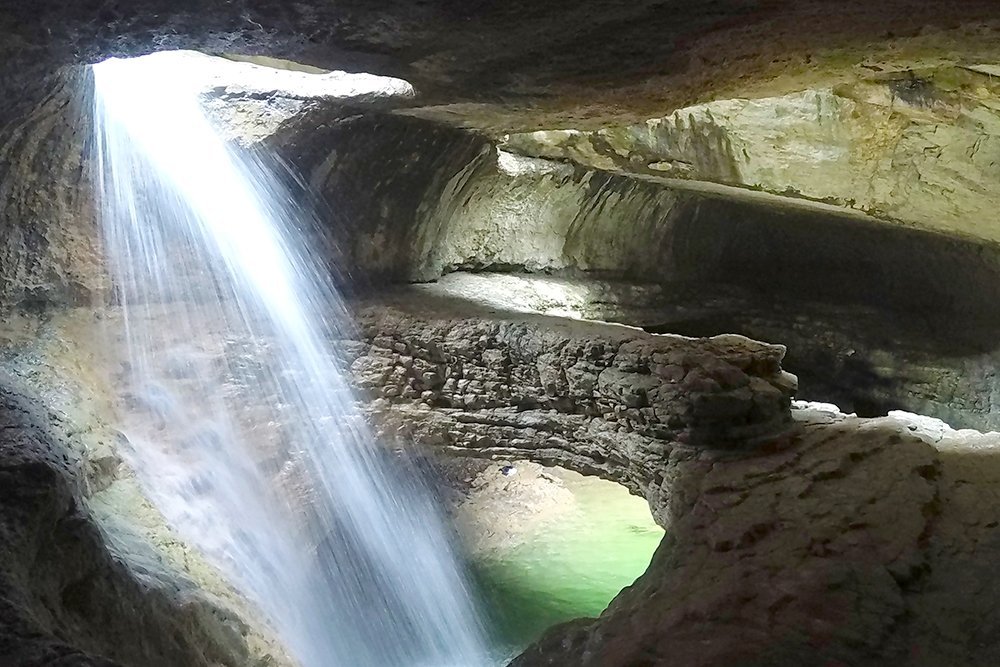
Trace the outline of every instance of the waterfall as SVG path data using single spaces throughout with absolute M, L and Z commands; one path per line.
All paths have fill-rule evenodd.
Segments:
M 321 253 L 313 249 L 305 231 L 317 225 L 310 207 L 297 202 L 266 157 L 227 145 L 206 118 L 189 72 L 161 54 L 128 60 L 110 60 L 94 66 L 96 182 L 108 261 L 118 300 L 116 314 L 108 316 L 125 350 L 120 380 L 129 460 L 150 498 L 184 538 L 198 547 L 258 610 L 302 667 L 473 667 L 489 663 L 478 613 L 436 502 L 417 473 L 375 443 L 359 413 L 334 342 L 351 337 L 350 319 Z

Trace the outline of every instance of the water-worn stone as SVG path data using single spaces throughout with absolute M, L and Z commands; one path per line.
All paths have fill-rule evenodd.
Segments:
M 116 420 L 105 375 L 110 369 L 94 361 L 105 354 L 108 340 L 100 341 L 93 312 L 83 310 L 7 318 L 0 334 L 0 634 L 0 665 L 23 667 L 69 665 L 260 667 L 292 664 L 262 623 L 256 622 L 250 606 L 203 557 L 167 526 L 164 517 L 151 505 L 122 455 L 133 443 L 108 423 Z
M 515 665 L 657 665 L 683 661 L 694 666 L 835 664 L 920 666 L 996 664 L 997 588 L 993 583 L 1000 474 L 998 436 L 953 432 L 940 423 L 898 416 L 879 420 L 851 419 L 825 408 L 789 414 L 787 401 L 795 386 L 779 367 L 783 349 L 735 336 L 700 339 L 653 335 L 628 327 L 519 313 L 412 289 L 355 303 L 359 323 L 358 340 L 340 341 L 336 351 L 351 360 L 366 398 L 360 402 L 388 443 L 434 447 L 439 452 L 553 463 L 620 482 L 649 501 L 655 519 L 669 531 L 646 575 L 621 594 L 602 617 L 556 629 Z M 217 613 L 207 611 L 176 635 L 143 602 L 168 578 L 142 579 L 149 587 L 137 598 L 117 567 L 143 553 L 145 566 L 158 562 L 135 540 L 109 534 L 115 560 L 98 541 L 95 549 L 100 582 L 121 582 L 110 592 L 95 583 L 95 606 L 137 605 L 126 617 L 147 624 L 124 639 L 116 616 L 95 627 L 49 604 L 45 608 L 80 634 L 60 634 L 67 651 L 110 656 L 123 664 L 158 664 L 133 657 L 168 635 L 199 646 Z M 53 368 L 82 363 L 80 327 L 94 325 L 84 310 L 78 323 L 51 315 L 19 338 L 24 349 L 6 362 L 51 391 L 57 386 Z M 18 620 L 40 600 L 54 600 L 79 573 L 65 564 L 66 553 L 35 546 L 6 561 L 0 575 L 21 568 L 23 553 L 52 555 L 27 570 L 60 583 L 51 584 L 20 576 L 12 587 Z M 114 526 L 133 510 L 111 497 L 122 482 L 96 468 L 102 489 L 75 507 L 107 506 L 101 526 Z M 5 621 L 11 648 L 34 656 L 39 635 L 24 639 L 16 623 Z M 54 327 L 69 350 L 40 363 L 39 345 Z M 1 488 L 17 497 L 32 486 L 21 480 Z M 240 633 L 230 626 L 228 650 L 239 656 Z M 699 400 L 723 401 L 700 417 L 694 410 Z M 59 467 L 55 479 L 81 479 L 71 468 Z M 65 528 L 57 521 L 55 528 L 29 534 L 60 536 Z M 751 443 L 745 432 L 767 425 Z M 742 412 L 748 391 L 754 407 Z M 75 533 L 65 538 L 77 546 L 82 538 Z M 16 526 L 26 514 L 12 510 Z M 176 608 L 168 595 L 164 614 Z M 64 407 L 56 395 L 45 400 Z M 184 657 L 178 664 L 202 664 Z
M 988 666 L 998 664 L 1000 648 L 994 634 L 1000 626 L 999 585 L 990 565 L 1000 554 L 998 495 L 1000 491 L 1000 436 L 931 428 L 905 414 L 874 420 L 849 418 L 835 412 L 802 410 L 797 433 L 754 452 L 722 458 L 693 450 L 677 450 L 659 471 L 671 491 L 661 497 L 670 528 L 646 573 L 617 597 L 599 618 L 575 621 L 556 628 L 512 663 L 512 667 L 562 666 L 609 667 L 680 664 L 692 667 L 776 667 L 810 665 Z
M 796 396 L 809 401 L 827 400 L 864 417 L 881 416 L 894 409 L 937 417 L 955 426 L 985 430 L 1000 429 L 1000 387 L 995 370 L 1000 363 L 994 326 L 989 320 L 995 310 L 984 305 L 982 316 L 968 316 L 959 327 L 955 315 L 947 311 L 898 309 L 892 304 L 871 305 L 829 302 L 812 295 L 784 296 L 733 285 L 716 285 L 699 282 L 640 283 L 532 275 L 452 273 L 436 283 L 418 289 L 475 301 L 499 309 L 516 309 L 622 323 L 656 332 L 698 337 L 729 330 L 759 341 L 780 342 L 788 347 L 781 366 L 799 378 Z M 666 366 L 662 372 L 683 380 L 683 368 Z M 755 393 L 770 391 L 752 378 Z M 721 383 L 740 381 L 715 374 Z
M 607 171 L 655 175 L 744 186 L 782 195 L 817 200 L 924 227 L 997 241 L 999 232 L 991 221 L 997 196 L 992 171 L 1000 154 L 1000 86 L 989 70 L 965 65 L 879 72 L 872 80 L 769 98 L 719 100 L 675 111 L 672 115 L 625 127 L 610 127 L 588 132 L 572 131 L 537 132 L 511 135 L 501 147 L 525 155 L 578 162 Z
M 1000 659 L 1000 644 L 989 638 L 1000 623 L 1000 606 L 990 564 L 1000 555 L 995 498 L 1000 494 L 1000 435 L 953 431 L 938 421 L 901 414 L 875 420 L 841 415 L 835 408 L 806 406 L 794 411 L 796 422 L 768 432 L 748 447 L 732 450 L 680 437 L 713 418 L 729 425 L 748 418 L 745 405 L 766 394 L 785 397 L 790 388 L 751 371 L 746 382 L 728 368 L 772 369 L 778 358 L 742 344 L 738 350 L 717 341 L 665 338 L 647 342 L 633 330 L 492 310 L 482 311 L 456 300 L 409 297 L 359 307 L 363 338 L 370 342 L 356 364 L 360 383 L 370 389 L 401 380 L 392 373 L 394 349 L 399 343 L 419 359 L 422 347 L 433 350 L 434 363 L 506 386 L 517 380 L 517 406 L 496 401 L 473 410 L 451 405 L 459 384 L 449 385 L 428 404 L 398 399 L 370 405 L 370 417 L 387 438 L 416 442 L 467 455 L 534 460 L 616 480 L 647 499 L 656 519 L 668 532 L 646 574 L 619 595 L 602 616 L 561 625 L 512 663 L 516 667 L 575 665 L 601 667 L 673 664 L 713 667 L 828 665 L 988 666 Z M 686 403 L 681 413 L 634 406 L 631 388 L 644 388 L 646 397 L 667 387 L 673 400 Z M 591 377 L 587 394 L 569 392 L 561 371 L 570 366 Z M 686 370 L 651 384 L 648 369 L 667 360 Z M 486 353 L 510 363 L 488 365 Z M 698 352 L 714 348 L 710 359 Z M 738 364 L 729 353 L 745 355 Z

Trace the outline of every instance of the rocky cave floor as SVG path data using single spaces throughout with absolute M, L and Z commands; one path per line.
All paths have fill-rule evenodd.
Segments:
M 934 327 L 906 329 L 891 315 L 845 306 L 753 301 L 753 293 L 679 286 L 647 286 L 535 276 L 456 274 L 439 281 L 371 295 L 351 303 L 358 318 L 357 336 L 334 346 L 358 379 L 362 407 L 385 444 L 427 456 L 452 493 L 445 494 L 472 553 L 516 545 L 541 524 L 564 489 L 527 465 L 554 465 L 614 480 L 648 501 L 652 515 L 666 533 L 648 569 L 598 617 L 557 626 L 512 664 L 519 665 L 866 665 L 991 665 L 1000 660 L 991 638 L 1000 627 L 992 554 L 1000 550 L 1000 434 L 954 429 L 935 419 L 898 412 L 872 419 L 843 414 L 830 406 L 787 402 L 794 388 L 777 364 L 785 350 L 732 335 L 699 340 L 657 335 L 600 320 L 629 322 L 654 330 L 698 335 L 726 329 L 801 344 L 791 360 L 842 359 L 847 344 L 872 361 L 871 370 L 907 379 L 962 372 L 933 355 Z M 287 659 L 248 612 L 218 572 L 164 524 L 124 459 L 116 418 L 130 406 L 107 402 L 117 378 L 96 372 L 115 342 L 96 334 L 115 315 L 84 308 L 10 319 L 3 333 L 5 443 L 0 453 L 4 587 L 2 655 L 16 665 L 146 665 L 283 664 Z M 880 397 L 872 408 L 903 406 L 921 394 L 889 383 L 855 384 L 850 369 L 806 375 L 830 382 L 804 387 L 816 399 L 830 387 Z M 512 487 L 521 503 L 511 510 L 510 481 L 500 472 L 507 463 L 535 472 Z M 912 366 L 922 350 L 939 365 Z M 72 551 L 75 568 L 54 565 Z M 910 366 L 891 366 L 903 348 Z

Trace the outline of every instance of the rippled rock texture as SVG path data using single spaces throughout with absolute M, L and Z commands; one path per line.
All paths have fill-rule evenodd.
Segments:
M 881 416 L 894 409 L 933 416 L 959 427 L 993 430 L 1000 428 L 996 341 L 992 327 L 969 323 L 924 311 L 911 312 L 857 303 L 825 301 L 809 295 L 779 295 L 741 286 L 687 281 L 641 283 L 533 275 L 485 273 L 453 273 L 430 285 L 414 288 L 460 300 L 472 301 L 488 307 L 629 324 L 651 332 L 703 337 L 727 330 L 759 341 L 780 342 L 788 347 L 782 366 L 800 379 L 796 396 L 804 400 L 834 402 L 846 411 L 865 417 Z

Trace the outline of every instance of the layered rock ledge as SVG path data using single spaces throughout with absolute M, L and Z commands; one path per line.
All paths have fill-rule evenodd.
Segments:
M 352 367 L 359 385 L 376 399 L 367 406 L 383 435 L 471 455 L 529 459 L 615 480 L 651 500 L 655 512 L 665 484 L 663 468 L 677 451 L 728 450 L 761 446 L 790 427 L 789 406 L 796 379 L 780 369 L 785 348 L 731 335 L 702 339 L 655 335 L 630 327 L 480 308 L 467 301 L 405 290 L 389 297 L 362 304 L 357 313 L 362 344 L 356 347 Z
M 676 663 L 708 667 L 763 665 L 994 665 L 998 661 L 999 587 L 991 569 L 1000 551 L 1000 435 L 952 431 L 941 424 L 902 415 L 868 421 L 821 409 L 789 409 L 792 379 L 779 368 L 784 349 L 735 336 L 700 339 L 653 335 L 624 326 L 515 312 L 420 287 L 355 303 L 359 326 L 355 338 L 339 342 L 365 393 L 361 402 L 388 442 L 414 443 L 454 454 L 501 459 L 530 459 L 616 480 L 646 498 L 667 534 L 645 575 L 619 595 L 603 615 L 556 628 L 514 663 L 517 667 L 567 664 L 609 667 Z M 127 482 L 113 454 L 81 456 L 80 392 L 67 385 L 64 398 L 5 389 L 3 419 L 9 447 L 0 450 L 0 501 L 6 507 L 0 547 L 8 555 L 0 569 L 5 585 L 0 656 L 31 665 L 59 656 L 72 665 L 104 665 L 102 655 L 124 664 L 247 664 L 249 629 L 211 598 L 191 571 L 179 578 L 143 541 L 119 531 L 128 518 L 115 489 Z M 27 332 L 8 365 L 45 387 L 56 388 L 69 362 L 82 363 L 90 353 L 77 349 L 79 326 L 92 326 L 92 314 L 80 313 L 86 322 L 51 320 Z M 76 416 L 62 418 L 36 407 L 40 401 Z M 50 338 L 58 353 L 38 349 Z M 120 610 L 114 619 L 97 610 Z

